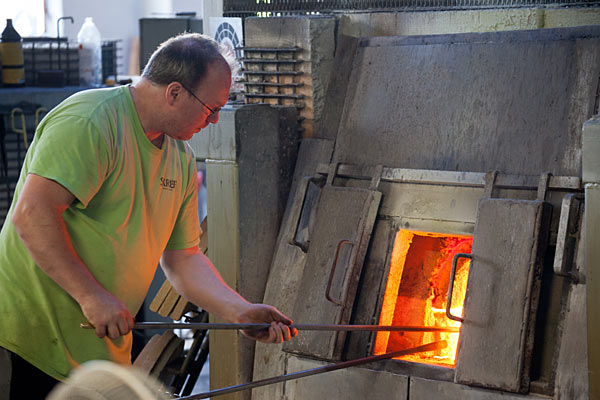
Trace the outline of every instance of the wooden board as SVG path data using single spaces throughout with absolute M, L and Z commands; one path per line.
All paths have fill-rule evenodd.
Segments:
M 237 275 L 239 270 L 239 232 L 237 228 L 239 224 L 239 203 L 238 165 L 233 162 L 213 160 L 206 160 L 207 173 L 208 213 L 211 219 L 209 228 L 210 232 L 208 245 L 210 250 L 208 255 L 226 283 L 236 290 L 238 283 Z M 214 331 L 209 335 L 210 357 L 210 384 L 212 389 L 234 385 L 251 379 L 246 379 L 241 368 L 240 336 L 237 331 Z M 243 400 L 246 395 L 242 392 L 223 395 L 223 400 Z M 226 322 L 211 314 L 209 322 Z
M 159 308 L 157 312 L 160 316 L 166 317 L 170 314 L 178 299 L 179 295 L 175 289 L 171 286 L 169 291 L 163 302 Z
M 185 313 L 192 310 L 198 308 L 182 296 L 180 296 L 171 314 L 170 313 L 170 318 L 175 321 L 179 321 Z
M 149 309 L 154 312 L 158 312 L 172 287 L 169 281 L 165 279 L 161 287 L 150 304 Z
M 184 339 L 183 339 L 175 335 L 161 353 L 155 364 L 152 369 L 150 375 L 158 378 L 162 374 L 168 374 L 168 371 L 165 371 L 165 368 L 167 368 L 170 362 L 181 356 L 184 348 Z
M 514 392 L 526 392 L 529 388 L 529 372 L 541 276 L 541 270 L 547 239 L 551 206 L 546 202 L 508 199 L 484 199 L 479 202 L 472 252 L 473 257 L 470 268 L 464 307 L 464 322 L 462 326 L 458 355 L 455 382 L 498 389 Z
M 174 333 L 171 331 L 166 331 L 162 334 L 155 334 L 144 347 L 133 364 L 134 367 L 148 374 L 150 374 L 154 367 L 169 344 L 175 337 Z
M 178 301 L 181 296 L 176 290 L 176 289 L 172 287 L 161 306 L 158 310 L 158 314 L 164 317 L 169 316 L 173 310 Z
M 314 230 L 307 253 L 307 262 L 291 318 L 299 323 L 318 324 L 348 324 L 354 300 L 357 285 L 381 196 L 380 192 L 359 188 L 336 187 L 328 185 L 323 188 L 319 202 Z M 283 348 L 287 351 L 329 359 L 340 359 L 346 332 L 314 332 L 304 331 L 295 340 L 285 344 Z M 332 284 L 328 290 L 331 273 L 333 275 Z M 336 253 L 339 257 L 334 267 Z M 342 244 L 342 239 L 351 241 Z

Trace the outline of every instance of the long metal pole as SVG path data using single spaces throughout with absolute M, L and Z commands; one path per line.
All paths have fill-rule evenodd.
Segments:
M 179 398 L 179 400 L 193 400 L 209 398 L 249 389 L 301 378 L 318 374 L 337 370 L 373 362 L 416 353 L 438 350 L 447 347 L 447 341 L 439 341 L 420 346 L 389 353 L 352 360 L 301 371 L 248 383 L 232 386 L 198 394 Z
M 300 330 L 317 331 L 391 331 L 414 332 L 443 332 L 456 333 L 460 332 L 460 328 L 450 327 L 409 326 L 391 326 L 369 325 L 352 325 L 318 324 L 293 324 L 289 327 Z M 267 323 L 250 323 L 246 324 L 224 323 L 174 323 L 152 322 L 139 322 L 134 324 L 134 329 L 200 329 L 233 330 L 266 329 L 271 326 Z M 93 327 L 89 324 L 81 324 L 82 328 L 92 329 Z

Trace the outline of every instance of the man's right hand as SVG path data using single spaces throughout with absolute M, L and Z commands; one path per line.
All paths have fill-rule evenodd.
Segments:
M 80 304 L 83 313 L 89 322 L 95 329 L 96 335 L 100 338 L 107 336 L 112 339 L 115 339 L 130 332 L 133 328 L 134 323 L 134 319 L 124 304 L 116 297 L 106 290 L 100 292 L 85 298 Z

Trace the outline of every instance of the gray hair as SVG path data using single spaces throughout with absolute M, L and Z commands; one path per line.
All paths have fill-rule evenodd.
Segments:
M 144 69 L 142 76 L 157 84 L 166 85 L 175 81 L 179 82 L 186 87 L 192 90 L 198 86 L 207 73 L 208 66 L 215 62 L 224 62 L 231 67 L 232 62 L 227 55 L 224 47 L 208 36 L 196 33 L 184 33 L 169 39 L 161 44 L 152 55 Z

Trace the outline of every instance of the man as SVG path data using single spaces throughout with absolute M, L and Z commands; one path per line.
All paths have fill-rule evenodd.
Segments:
M 137 85 L 86 91 L 73 95 L 51 111 L 41 123 L 26 158 L 7 219 L 0 236 L 0 365 L 8 365 L 13 371 L 0 371 L 0 378 L 11 376 L 11 398 L 33 398 L 31 391 L 39 388 L 41 399 L 58 380 L 66 378 L 72 368 L 90 359 L 107 359 L 122 363 L 130 363 L 132 317 L 142 303 L 159 261 L 169 280 L 186 298 L 210 312 L 232 322 L 271 322 L 269 331 L 244 333 L 266 343 L 289 340 L 298 333 L 289 329 L 290 320 L 271 306 L 249 303 L 226 285 L 211 263 L 198 248 L 197 186 L 195 161 L 189 146 L 183 142 L 209 124 L 218 122 L 219 109 L 227 103 L 232 71 L 213 40 L 198 34 L 186 34 L 168 40 L 154 52 Z M 90 322 L 96 331 L 79 328 L 81 322 Z

